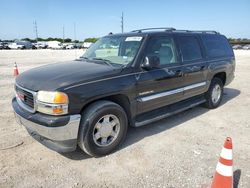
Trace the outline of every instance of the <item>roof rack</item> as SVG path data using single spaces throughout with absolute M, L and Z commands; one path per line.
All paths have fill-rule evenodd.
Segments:
M 130 32 L 136 32 L 141 33 L 142 31 L 157 30 L 159 30 L 172 31 L 177 30 L 175 28 L 167 27 L 161 27 L 157 28 L 149 28 L 134 30 Z
M 205 33 L 216 34 L 220 34 L 219 32 L 211 30 L 176 30 L 175 28 L 169 27 L 161 27 L 157 28 L 149 28 L 134 30 L 130 32 L 133 32 L 142 33 L 142 31 L 158 30 L 162 30 L 172 32 L 180 32 L 195 33 Z
M 183 32 L 198 33 L 206 33 L 217 34 L 221 34 L 219 32 L 211 30 L 176 30 L 173 32 Z

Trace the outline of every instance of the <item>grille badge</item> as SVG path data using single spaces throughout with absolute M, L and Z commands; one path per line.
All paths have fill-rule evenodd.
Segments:
M 23 94 L 19 92 L 17 92 L 17 96 L 20 100 L 24 101 L 25 99 L 25 98 L 24 94 Z

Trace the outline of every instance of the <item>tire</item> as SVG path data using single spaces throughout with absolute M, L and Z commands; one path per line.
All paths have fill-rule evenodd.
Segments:
M 127 116 L 125 112 L 121 106 L 115 103 L 108 101 L 103 100 L 101 101 L 97 101 L 90 105 L 87 109 L 83 111 L 80 126 L 78 137 L 78 144 L 81 149 L 86 153 L 91 156 L 98 157 L 106 155 L 111 153 L 116 150 L 119 146 L 124 140 L 126 136 L 128 124 Z M 98 139 L 96 138 L 101 137 Z
M 205 106 L 206 108 L 213 109 L 217 108 L 220 104 L 222 99 L 223 93 L 223 86 L 224 86 L 221 79 L 216 77 L 212 79 L 210 86 L 208 90 L 205 94 L 205 100 L 206 98 Z M 216 95 L 213 95 L 213 91 L 214 91 L 217 90 L 218 92 L 217 98 Z

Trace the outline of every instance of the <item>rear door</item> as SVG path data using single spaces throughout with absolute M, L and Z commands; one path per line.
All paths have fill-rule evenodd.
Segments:
M 181 59 L 181 63 L 183 68 L 183 82 L 184 98 L 187 98 L 198 95 L 205 92 L 207 87 L 207 65 L 204 59 L 204 55 L 202 50 L 201 43 L 200 39 L 198 35 L 183 34 L 182 36 L 181 34 L 177 36 L 178 46 L 179 51 Z
M 144 58 L 149 56 L 153 57 L 158 60 L 160 65 L 159 68 L 154 69 L 150 70 L 141 70 L 142 72 L 138 75 L 137 80 L 137 94 L 138 92 L 137 101 L 137 114 L 142 113 L 148 111 L 170 104 L 181 100 L 183 96 L 183 90 L 181 89 L 182 83 L 182 69 L 176 50 L 176 46 L 172 35 L 168 35 L 164 36 L 153 36 L 149 38 L 145 51 Z

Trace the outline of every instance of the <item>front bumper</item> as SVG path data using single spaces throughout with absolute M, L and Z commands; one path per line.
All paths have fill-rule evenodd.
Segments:
M 14 110 L 15 117 L 18 123 L 26 128 L 29 134 L 38 141 L 49 148 L 58 152 L 66 152 L 75 151 L 77 144 L 77 140 L 79 127 L 81 116 L 80 114 L 63 116 L 51 116 L 39 113 L 32 113 L 28 112 L 20 107 L 17 102 L 15 97 L 12 101 L 12 106 Z

